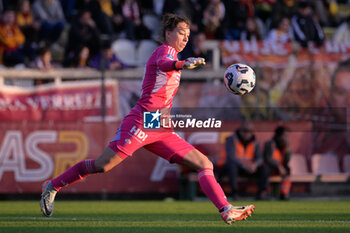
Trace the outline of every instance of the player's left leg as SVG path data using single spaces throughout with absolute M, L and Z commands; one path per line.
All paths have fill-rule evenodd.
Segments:
M 254 210 L 254 205 L 240 206 L 232 206 L 227 200 L 223 190 L 219 184 L 216 180 L 213 171 L 213 165 L 206 156 L 199 151 L 195 149 L 186 154 L 183 159 L 182 164 L 196 170 L 198 173 L 199 182 L 201 187 L 203 191 L 206 195 L 219 210 L 222 218 L 226 223 L 230 224 L 236 220 L 244 220 L 252 214 Z
M 254 207 L 253 205 L 236 207 L 231 205 L 227 200 L 225 195 L 221 187 L 217 182 L 214 176 L 213 169 L 213 165 L 207 157 L 175 133 L 163 133 L 161 138 L 157 141 L 145 146 L 146 149 L 166 159 L 170 162 L 173 162 L 187 166 L 197 171 L 200 185 L 203 191 L 218 209 L 221 213 L 221 216 L 226 223 L 230 224 L 236 220 L 243 220 L 252 214 Z
M 203 191 L 218 209 L 219 210 L 223 209 L 225 206 L 230 205 L 221 187 L 217 182 L 214 176 L 213 169 L 213 164 L 206 156 L 196 149 L 195 149 L 188 152 L 184 157 L 181 164 L 196 170 L 198 173 L 198 177 L 200 185 Z

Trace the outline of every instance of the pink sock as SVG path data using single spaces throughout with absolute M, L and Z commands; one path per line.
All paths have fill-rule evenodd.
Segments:
M 53 186 L 57 191 L 61 189 L 63 187 L 67 185 L 69 185 L 82 179 L 90 174 L 96 173 L 96 171 L 94 163 L 95 159 L 90 159 L 88 160 L 84 160 L 76 164 L 54 179 L 50 181 Z
M 219 210 L 230 204 L 227 200 L 227 199 L 221 187 L 217 182 L 214 176 L 213 169 L 207 168 L 206 168 L 199 171 L 198 176 L 200 185 L 203 191 L 206 195 L 218 209 Z

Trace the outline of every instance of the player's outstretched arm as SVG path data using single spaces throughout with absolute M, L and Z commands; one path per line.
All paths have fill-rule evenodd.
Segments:
M 199 66 L 205 65 L 205 59 L 200 57 L 190 57 L 185 60 L 181 61 L 176 61 L 175 66 L 175 67 L 177 70 L 184 69 L 193 69 Z

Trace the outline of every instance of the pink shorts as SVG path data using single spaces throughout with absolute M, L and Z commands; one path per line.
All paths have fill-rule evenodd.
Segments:
M 133 152 L 142 147 L 167 160 L 172 163 L 177 163 L 181 164 L 184 157 L 190 151 L 195 149 L 192 145 L 187 142 L 174 132 L 154 131 L 144 130 L 142 122 L 142 115 L 135 112 L 135 110 L 132 110 L 131 113 L 124 118 L 114 138 L 110 142 L 108 146 L 113 150 L 123 159 L 133 154 Z

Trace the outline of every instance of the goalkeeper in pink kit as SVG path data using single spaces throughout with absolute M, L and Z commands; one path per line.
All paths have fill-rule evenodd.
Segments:
M 254 210 L 254 205 L 242 206 L 233 206 L 228 202 L 222 189 L 215 179 L 213 171 L 213 165 L 207 157 L 171 130 L 165 131 L 145 131 L 143 128 L 143 112 L 148 111 L 154 111 L 158 109 L 171 109 L 173 98 L 177 91 L 180 82 L 181 70 L 186 69 L 191 69 L 205 64 L 204 58 L 191 58 L 181 61 L 177 60 L 177 54 L 182 51 L 187 44 L 190 32 L 190 22 L 186 17 L 173 14 L 166 14 L 163 19 L 163 29 L 164 43 L 155 50 L 147 62 L 142 87 L 142 94 L 136 105 L 131 111 L 123 120 L 116 134 L 99 158 L 81 161 L 57 177 L 43 184 L 43 191 L 40 204 L 42 212 L 45 216 L 49 216 L 53 215 L 54 200 L 56 193 L 63 187 L 80 180 L 89 175 L 108 171 L 133 154 L 133 152 L 142 147 L 173 163 L 173 162 L 187 166 L 197 171 L 200 185 L 203 191 L 216 207 L 224 221 L 229 224 L 237 220 L 244 220 L 252 214 Z

